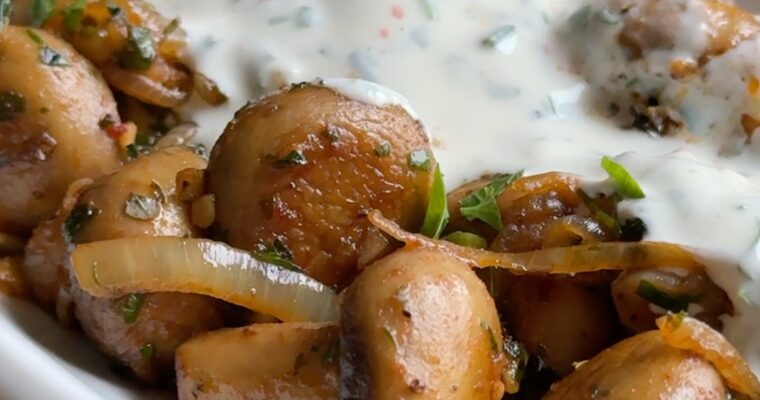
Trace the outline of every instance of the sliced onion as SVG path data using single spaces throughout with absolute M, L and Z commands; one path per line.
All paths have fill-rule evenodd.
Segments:
M 681 315 L 670 314 L 657 319 L 656 323 L 666 343 L 673 347 L 694 352 L 711 363 L 721 375 L 730 388 L 754 399 L 760 399 L 760 383 L 738 351 L 728 342 L 724 336 L 699 320 Z
M 566 246 L 577 244 L 588 244 L 602 242 L 606 235 L 600 223 L 593 219 L 580 217 L 575 215 L 569 215 L 553 221 L 547 225 L 543 232 L 544 233 L 542 243 L 545 248 L 551 247 Z
M 461 246 L 445 241 L 430 239 L 422 235 L 404 231 L 395 223 L 383 217 L 377 209 L 369 213 L 369 220 L 383 232 L 404 243 L 408 247 L 426 247 L 445 252 L 462 259 L 474 267 L 497 267 L 507 269 L 516 274 L 534 273 L 571 274 L 604 270 L 623 270 L 637 268 L 665 266 L 699 270 L 703 268 L 691 251 L 684 247 L 675 244 L 656 242 L 614 242 L 553 248 L 521 253 L 499 253 Z
M 201 99 L 203 100 L 208 104 L 214 106 L 218 106 L 228 101 L 228 97 L 224 94 L 215 82 L 203 74 L 197 71 L 193 73 L 194 89 Z
M 198 125 L 193 122 L 185 122 L 168 131 L 168 132 L 157 141 L 153 148 L 156 150 L 168 147 L 185 145 L 191 141 L 198 133 Z
M 255 259 L 247 252 L 232 248 L 223 243 L 202 239 L 188 239 L 173 237 L 144 237 L 111 240 L 90 243 L 77 246 L 71 256 L 73 270 L 82 289 L 96 297 L 112 298 L 139 292 L 181 292 L 208 295 L 256 311 L 274 316 L 283 321 L 308 321 L 315 322 L 334 321 L 338 319 L 338 297 L 330 288 L 303 274 Z
M 184 104 L 188 101 L 191 92 L 187 90 L 169 88 L 158 82 L 144 75 L 127 71 L 117 67 L 111 66 L 105 66 L 101 70 L 105 78 L 109 83 L 125 93 L 146 103 L 168 108 L 176 108 Z

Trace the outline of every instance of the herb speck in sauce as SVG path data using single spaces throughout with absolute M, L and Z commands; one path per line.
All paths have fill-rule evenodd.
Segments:
M 134 294 L 130 294 L 125 297 L 122 304 L 121 309 L 122 316 L 124 320 L 127 324 L 132 324 L 136 321 L 143 306 L 145 298 L 145 295 L 140 293 L 136 293 Z
M 74 207 L 71 211 L 63 226 L 63 231 L 64 237 L 69 243 L 73 243 L 74 236 L 83 228 L 85 224 L 97 215 L 99 211 L 93 204 L 88 203 L 86 204 L 80 204 Z
M 129 30 L 128 40 L 119 57 L 119 65 L 126 70 L 139 71 L 144 71 L 150 68 L 156 56 L 156 51 L 155 44 L 149 30 L 145 28 L 132 27 Z

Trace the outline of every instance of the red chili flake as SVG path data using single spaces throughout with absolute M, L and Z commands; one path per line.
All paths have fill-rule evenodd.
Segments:
M 388 29 L 386 28 L 382 28 L 380 31 L 380 36 L 383 38 L 388 38 L 390 34 Z
M 127 132 L 128 128 L 127 124 L 120 124 L 114 123 L 104 128 L 109 137 L 116 139 L 120 138 L 124 134 Z
M 391 13 L 395 18 L 399 19 L 403 19 L 405 15 L 405 11 L 404 8 L 398 5 L 394 5 L 391 9 Z

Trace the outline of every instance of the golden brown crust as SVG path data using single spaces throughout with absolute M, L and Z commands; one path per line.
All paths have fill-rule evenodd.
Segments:
M 208 188 L 216 197 L 216 219 L 232 246 L 248 249 L 271 245 L 278 238 L 293 253 L 294 261 L 310 275 L 327 284 L 346 285 L 356 275 L 359 253 L 375 232 L 365 217 L 371 209 L 378 209 L 407 229 L 418 230 L 426 207 L 432 172 L 436 165 L 429 150 L 429 141 L 421 125 L 398 106 L 379 107 L 351 100 L 323 86 L 301 85 L 263 99 L 240 110 L 213 149 L 208 171 Z M 410 167 L 409 156 L 415 150 L 426 151 L 430 160 L 425 171 Z

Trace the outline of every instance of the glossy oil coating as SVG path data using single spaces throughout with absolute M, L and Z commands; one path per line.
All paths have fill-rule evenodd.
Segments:
M 356 274 L 360 254 L 372 252 L 377 256 L 387 253 L 385 242 L 376 247 L 378 234 L 365 217 L 368 212 L 377 208 L 407 229 L 419 230 L 427 203 L 429 185 L 436 163 L 432 156 L 429 140 L 420 123 L 399 106 L 380 107 L 349 99 L 327 87 L 306 84 L 296 86 L 250 104 L 238 112 L 212 151 L 208 172 L 208 188 L 216 197 L 216 220 L 231 245 L 250 250 L 271 247 L 277 239 L 293 254 L 293 261 L 313 277 L 329 285 L 345 286 Z

